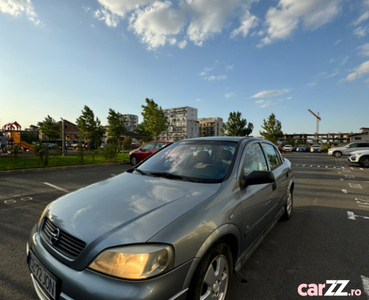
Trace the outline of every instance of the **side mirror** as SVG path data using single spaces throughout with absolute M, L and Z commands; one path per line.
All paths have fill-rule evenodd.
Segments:
M 242 189 L 250 185 L 256 185 L 270 183 L 274 183 L 276 180 L 274 174 L 270 171 L 254 171 L 242 178 L 242 185 L 241 187 Z

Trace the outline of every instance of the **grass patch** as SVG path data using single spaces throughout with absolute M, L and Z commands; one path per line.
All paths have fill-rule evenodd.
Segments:
M 0 157 L 0 171 L 7 170 L 21 169 L 40 168 L 46 168 L 63 166 L 82 165 L 95 164 L 99 164 L 113 162 L 128 162 L 128 153 L 124 152 L 125 153 L 119 153 L 115 159 L 109 159 L 101 155 L 94 154 L 92 155 L 88 153 L 84 154 L 82 163 L 79 155 L 73 155 L 65 156 L 53 155 L 55 156 L 50 155 L 48 159 L 48 166 L 41 166 L 39 157 L 35 156 L 31 156 L 23 157 L 20 155 L 15 159 L 11 155 L 4 157 L 5 156 Z

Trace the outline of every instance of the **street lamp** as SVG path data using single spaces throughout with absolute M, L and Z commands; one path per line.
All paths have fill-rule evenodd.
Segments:
M 62 118 L 60 118 L 62 122 L 62 156 L 65 156 L 65 128 L 64 119 Z

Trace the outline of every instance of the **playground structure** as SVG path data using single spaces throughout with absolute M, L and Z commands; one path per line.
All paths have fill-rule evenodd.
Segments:
M 8 135 L 8 148 L 12 149 L 16 143 L 20 148 L 21 149 L 33 151 L 33 145 L 21 140 L 21 125 L 15 121 L 16 122 L 5 124 L 2 128 L 2 132 Z

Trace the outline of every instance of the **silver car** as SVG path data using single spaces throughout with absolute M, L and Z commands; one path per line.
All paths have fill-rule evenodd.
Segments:
M 66 195 L 49 204 L 32 230 L 27 245 L 28 263 L 35 290 L 41 299 L 56 299 L 63 300 L 82 299 L 169 300 L 180 299 L 226 299 L 229 290 L 232 272 L 239 270 L 267 233 L 280 218 L 287 219 L 291 216 L 293 204 L 294 178 L 289 161 L 283 157 L 273 144 L 263 139 L 234 137 L 202 138 L 179 141 L 159 151 L 148 159 L 122 174 Z

